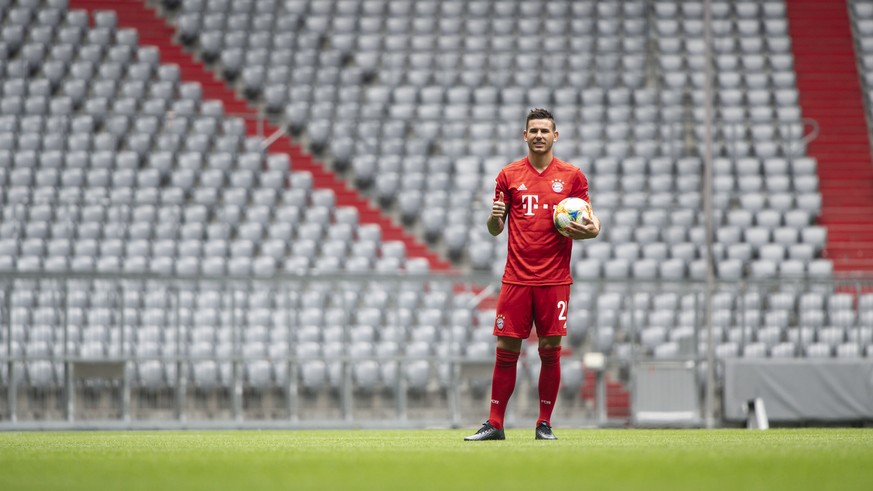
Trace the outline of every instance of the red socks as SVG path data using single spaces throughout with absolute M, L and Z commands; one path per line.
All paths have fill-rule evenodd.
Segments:
M 508 402 L 515 388 L 517 371 L 517 363 L 520 353 L 498 348 L 497 349 L 492 381 L 492 390 L 489 422 L 495 427 L 499 429 L 503 429 L 504 418 Z
M 492 391 L 489 421 L 495 428 L 502 429 L 506 410 L 508 402 L 515 388 L 519 353 L 497 348 L 492 383 Z M 561 346 L 553 348 L 542 348 L 538 349 L 541 362 L 541 367 L 538 384 L 538 389 L 540 401 L 540 412 L 537 425 L 544 421 L 549 424 L 559 390 L 561 374 L 560 358 L 561 352 Z
M 540 413 L 537 421 L 537 425 L 544 421 L 550 425 L 550 420 L 558 394 L 561 376 L 561 368 L 560 364 L 561 346 L 553 348 L 539 348 L 539 354 L 541 361 L 541 367 L 538 384 L 538 389 L 540 401 Z

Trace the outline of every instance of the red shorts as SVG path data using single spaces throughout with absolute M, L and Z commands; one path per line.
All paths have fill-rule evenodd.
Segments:
M 566 324 L 567 320 L 570 291 L 570 285 L 538 286 L 528 286 L 503 283 L 498 300 L 495 323 L 493 331 L 494 335 L 525 339 L 530 336 L 533 324 L 536 323 L 536 332 L 538 337 L 558 336 L 567 336 Z

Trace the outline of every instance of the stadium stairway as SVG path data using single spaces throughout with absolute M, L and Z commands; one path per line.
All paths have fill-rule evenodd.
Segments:
M 863 95 L 859 79 L 847 2 L 823 2 L 819 0 L 790 0 L 786 2 L 789 31 L 792 41 L 800 103 L 804 116 L 816 120 L 820 126 L 820 136 L 808 145 L 807 153 L 817 159 L 822 205 L 819 223 L 827 227 L 828 235 L 824 256 L 832 260 L 835 271 L 873 271 L 873 162 L 864 111 Z
M 215 99 L 223 102 L 225 113 L 234 115 L 253 114 L 253 110 L 228 87 L 191 54 L 186 52 L 173 41 L 174 32 L 144 0 L 69 0 L 69 9 L 80 9 L 90 11 L 111 10 L 116 12 L 119 28 L 133 28 L 138 31 L 140 45 L 153 45 L 159 49 L 162 63 L 173 63 L 179 66 L 181 79 L 190 82 L 198 82 L 202 85 L 204 99 Z M 272 153 L 283 152 L 288 153 L 293 171 L 307 171 L 311 173 L 315 187 L 332 189 L 335 193 L 337 206 L 353 206 L 358 209 L 360 224 L 375 223 L 381 226 L 383 240 L 399 240 L 405 243 L 407 257 L 423 257 L 428 260 L 431 271 L 448 271 L 453 269 L 452 264 L 432 251 L 363 198 L 323 165 L 317 162 L 298 145 L 292 142 L 288 136 L 276 140 L 269 148 Z M 258 136 L 257 122 L 252 118 L 246 118 L 247 135 Z M 270 135 L 278 129 L 268 121 L 264 121 L 263 135 Z
M 608 374 L 606 380 L 606 412 L 608 418 L 625 419 L 629 418 L 631 413 L 630 402 L 630 393 L 622 383 L 612 380 Z M 591 371 L 585 371 L 580 397 L 589 404 L 595 404 L 596 400 L 596 374 Z

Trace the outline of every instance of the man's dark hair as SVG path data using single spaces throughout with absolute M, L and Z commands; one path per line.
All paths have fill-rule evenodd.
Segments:
M 556 126 L 553 115 L 547 110 L 542 108 L 533 108 L 529 113 L 526 119 L 526 124 L 525 128 L 527 129 L 529 125 L 529 120 L 540 119 L 547 119 L 551 121 L 554 130 Z

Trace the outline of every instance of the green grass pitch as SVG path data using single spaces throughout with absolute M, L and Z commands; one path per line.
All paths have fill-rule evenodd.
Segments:
M 506 442 L 465 442 L 461 439 L 476 428 L 462 430 L 390 430 L 122 432 L 76 432 L 0 433 L 0 490 L 210 490 L 452 490 L 630 490 L 793 490 L 873 490 L 873 429 L 669 430 L 556 429 L 558 442 L 535 442 L 532 429 L 508 429 Z

